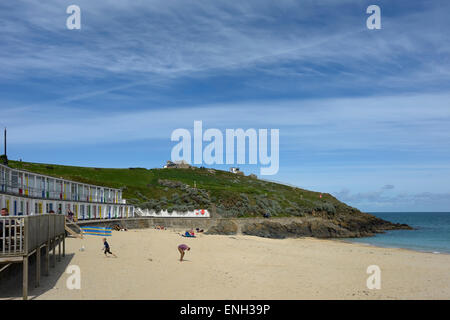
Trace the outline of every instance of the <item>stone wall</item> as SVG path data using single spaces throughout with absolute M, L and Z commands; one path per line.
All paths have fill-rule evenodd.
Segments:
M 153 228 L 157 225 L 163 226 L 171 228 L 196 228 L 207 229 L 213 224 L 215 219 L 207 218 L 163 218 L 143 217 L 138 218 L 127 218 L 121 219 L 99 220 L 80 221 L 77 223 L 80 227 L 87 226 L 94 226 L 111 227 L 118 224 L 123 227 L 130 229 L 136 229 Z
M 116 224 L 118 224 L 129 229 L 153 228 L 157 225 L 178 229 L 193 229 L 197 228 L 204 229 L 207 234 L 215 234 L 230 235 L 239 234 L 279 239 L 288 238 L 305 237 L 328 238 L 343 238 L 372 236 L 376 233 L 383 232 L 384 230 L 403 229 L 411 228 L 405 225 L 394 225 L 377 218 L 367 215 L 372 220 L 354 221 L 347 226 L 338 220 L 325 219 L 320 217 L 296 217 L 274 218 L 267 219 L 261 218 L 162 218 L 145 217 L 123 219 L 107 220 L 85 221 L 79 222 L 79 226 L 102 226 L 111 227 Z

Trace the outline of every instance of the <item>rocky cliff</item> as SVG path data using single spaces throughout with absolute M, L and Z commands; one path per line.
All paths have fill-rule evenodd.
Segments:
M 231 235 L 240 234 L 279 239 L 294 237 L 338 238 L 347 238 L 372 236 L 377 233 L 381 233 L 388 230 L 413 229 L 405 224 L 395 224 L 378 218 L 369 214 L 359 213 L 352 217 L 342 217 L 339 219 L 328 219 L 323 217 L 285 218 L 255 219 L 223 219 L 219 220 L 207 230 L 206 234 L 210 234 Z

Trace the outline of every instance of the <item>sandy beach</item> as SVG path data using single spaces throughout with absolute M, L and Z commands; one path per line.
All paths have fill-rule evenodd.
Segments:
M 56 268 L 51 268 L 49 277 L 42 276 L 40 288 L 34 288 L 34 268 L 30 269 L 30 299 L 272 299 L 450 299 L 450 255 L 415 252 L 410 250 L 381 248 L 332 240 L 321 240 L 309 238 L 276 240 L 247 236 L 220 236 L 200 234 L 197 238 L 184 238 L 179 235 L 180 230 L 139 229 L 122 232 L 114 231 L 109 240 L 112 252 L 119 258 L 105 258 L 101 250 L 102 246 L 101 237 L 87 235 L 85 239 L 66 238 L 66 257 L 56 264 Z M 0 293 L 0 299 L 21 298 L 21 276 L 14 280 L 4 281 Z M 68 265 L 78 265 L 81 271 L 81 290 L 69 290 L 65 284 L 70 274 L 63 273 Z M 369 276 L 366 272 L 368 265 L 378 265 L 381 270 L 381 289 L 368 289 L 365 282 Z M 180 263 L 177 245 L 185 243 L 193 249 L 185 254 L 186 261 Z M 85 250 L 79 251 L 83 245 Z

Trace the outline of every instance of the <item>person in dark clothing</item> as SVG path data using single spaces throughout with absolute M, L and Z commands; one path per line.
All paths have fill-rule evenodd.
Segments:
M 74 214 L 70 209 L 68 212 L 68 219 L 71 221 L 75 220 L 73 219 L 74 217 Z
M 117 258 L 117 256 L 113 253 L 110 251 L 110 247 L 106 239 L 107 238 L 103 238 L 103 243 L 104 245 L 102 249 L 103 251 L 104 249 L 104 253 L 107 258 L 107 253 L 111 254 L 112 255 Z

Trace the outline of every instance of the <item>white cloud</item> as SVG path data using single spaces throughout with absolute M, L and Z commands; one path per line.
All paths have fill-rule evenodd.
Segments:
M 432 6 L 419 12 L 410 9 L 392 19 L 386 18 L 386 26 L 380 33 L 369 33 L 364 26 L 365 13 L 356 14 L 356 2 L 310 1 L 262 1 L 238 2 L 202 0 L 190 1 L 77 1 L 82 10 L 83 26 L 81 32 L 65 31 L 65 1 L 49 0 L 44 2 L 16 1 L 15 6 L 9 5 L 0 14 L 3 20 L 0 58 L 1 78 L 24 78 L 32 73 L 36 76 L 61 76 L 106 77 L 111 74 L 122 74 L 134 79 L 160 76 L 166 78 L 230 70 L 236 71 L 248 68 L 257 68 L 270 74 L 287 74 L 283 63 L 296 63 L 296 70 L 286 71 L 297 76 L 317 75 L 323 67 L 335 68 L 338 78 L 330 79 L 337 84 L 355 80 L 368 84 L 374 81 L 397 86 L 412 83 L 449 79 L 450 65 L 444 60 L 436 60 L 436 56 L 450 53 L 449 34 L 435 30 L 446 20 L 443 8 Z M 413 57 L 409 65 L 404 62 L 403 56 Z M 355 10 L 349 10 L 347 4 L 355 3 Z M 426 61 L 420 57 L 424 54 L 430 56 Z M 431 19 L 436 24 L 428 24 Z M 396 68 L 400 73 L 392 73 Z
M 89 110 L 38 105 L 32 107 L 8 109 L 2 112 L 2 120 L 16 132 L 10 138 L 15 143 L 31 143 L 44 141 L 48 143 L 86 143 L 128 141 L 149 138 L 168 139 L 172 130 L 180 127 L 191 129 L 194 120 L 202 120 L 206 128 L 272 128 L 281 129 L 280 133 L 282 150 L 300 150 L 305 147 L 326 151 L 337 149 L 359 149 L 396 148 L 400 150 L 404 148 L 434 149 L 447 147 L 450 137 L 450 133 L 447 129 L 450 125 L 450 111 L 448 107 L 449 95 L 418 95 L 417 96 L 341 99 L 331 99 L 218 104 L 200 106 L 164 108 L 140 111 L 124 110 L 106 113 L 103 108 Z

